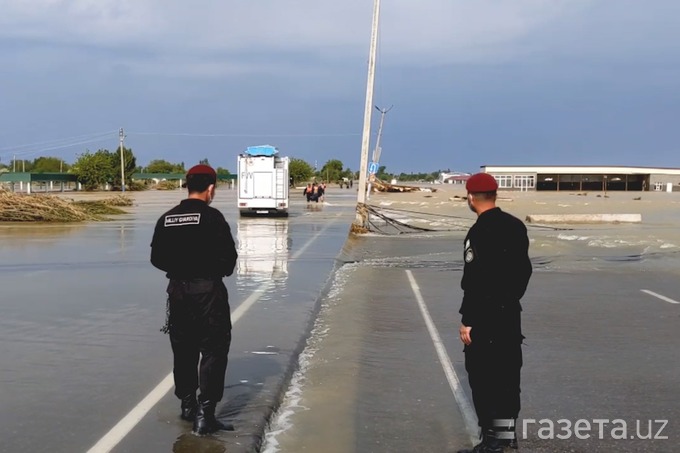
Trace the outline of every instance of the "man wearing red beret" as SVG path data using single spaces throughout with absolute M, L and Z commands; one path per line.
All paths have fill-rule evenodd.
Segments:
M 193 422 L 193 432 L 200 435 L 233 428 L 217 421 L 215 414 L 216 404 L 222 399 L 231 338 L 231 321 L 227 290 L 222 279 L 232 274 L 237 260 L 237 252 L 230 228 L 221 212 L 209 206 L 215 195 L 216 173 L 209 165 L 196 165 L 187 172 L 186 183 L 189 197 L 161 216 L 156 224 L 151 245 L 151 264 L 165 272 L 168 279 L 168 318 L 164 332 L 169 332 L 174 359 L 175 394 L 181 401 L 181 418 Z M 200 392 L 197 400 L 197 388 Z
M 528 254 L 529 241 L 525 225 L 517 218 L 501 210 L 496 204 L 498 185 L 494 177 L 486 173 L 479 173 L 470 177 L 466 184 L 468 205 L 477 215 L 477 221 L 470 229 L 464 241 L 464 269 L 461 284 L 464 294 L 460 311 L 462 318 L 459 334 L 464 345 L 465 363 L 479 425 L 482 433 L 482 441 L 471 450 L 462 450 L 458 453 L 502 453 L 505 447 L 517 448 L 515 425 L 520 408 L 520 371 L 522 364 L 522 353 L 521 308 L 520 301 L 526 290 L 533 269 Z

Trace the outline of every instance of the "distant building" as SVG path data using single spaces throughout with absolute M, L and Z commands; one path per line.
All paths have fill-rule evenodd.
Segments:
M 453 172 L 449 173 L 443 172 L 439 175 L 438 182 L 446 184 L 451 184 L 464 185 L 471 175 L 468 173 L 463 173 Z
M 510 190 L 565 191 L 680 191 L 680 168 L 666 168 L 615 166 L 481 166 L 481 171 L 493 175 L 499 183 L 499 189 Z

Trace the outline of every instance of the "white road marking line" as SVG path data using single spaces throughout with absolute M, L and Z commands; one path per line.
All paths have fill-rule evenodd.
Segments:
M 430 335 L 451 390 L 462 414 L 464 419 L 466 429 L 470 438 L 470 441 L 473 445 L 479 441 L 478 426 L 474 410 L 462 387 L 459 379 L 454 369 L 451 361 L 437 329 L 430 315 L 426 305 L 423 299 L 418 285 L 410 270 L 406 271 L 411 287 L 416 298 L 422 315 Z
M 641 289 L 641 292 L 645 293 L 652 296 L 669 303 L 674 304 L 680 304 L 680 302 L 654 292 L 649 290 L 643 289 Z
M 173 373 L 171 372 L 145 397 L 106 434 L 92 447 L 86 453 L 108 453 L 126 437 L 129 433 L 156 404 L 173 388 L 174 384 Z M 267 289 L 275 283 L 271 280 L 259 286 L 244 302 L 243 301 L 231 315 L 233 325 L 265 294 Z M 333 220 L 321 229 L 300 248 L 291 258 L 296 259 L 323 233 L 333 224 L 342 213 L 338 213 Z

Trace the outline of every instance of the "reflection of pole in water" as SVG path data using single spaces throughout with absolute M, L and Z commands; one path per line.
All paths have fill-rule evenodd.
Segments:
M 286 278 L 288 273 L 287 267 L 289 246 L 288 241 L 288 220 L 274 219 L 251 219 L 241 218 L 238 222 L 238 242 L 237 249 L 239 256 L 237 263 L 237 275 L 257 279 Z

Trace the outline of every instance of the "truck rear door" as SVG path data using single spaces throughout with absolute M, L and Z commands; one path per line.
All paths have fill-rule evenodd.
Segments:
M 273 175 L 271 170 L 266 172 L 253 172 L 253 198 L 273 198 Z

